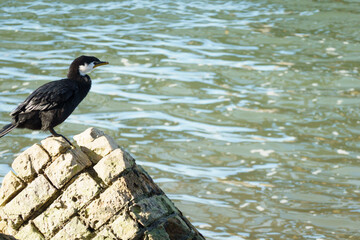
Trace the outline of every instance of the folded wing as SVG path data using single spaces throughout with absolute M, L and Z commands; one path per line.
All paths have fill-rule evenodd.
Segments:
M 33 111 L 44 111 L 62 107 L 68 100 L 76 95 L 79 90 L 77 84 L 72 81 L 68 79 L 61 79 L 63 80 L 53 81 L 43 85 L 37 89 L 30 95 L 26 98 L 24 102 L 19 105 L 10 115 L 15 116 L 21 113 L 27 113 Z

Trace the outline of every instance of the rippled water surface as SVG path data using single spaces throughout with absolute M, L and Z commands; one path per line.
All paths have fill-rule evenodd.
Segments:
M 281 1 L 277 0 L 237 1 L 214 0 L 194 1 L 137 0 L 129 1 L 11 1 L 0 1 L 0 124 L 4 125 L 10 121 L 9 113 L 32 91 L 43 84 L 66 76 L 68 66 L 74 58 L 82 54 L 94 55 L 111 63 L 92 72 L 93 85 L 90 93 L 68 120 L 56 129 L 69 138 L 89 127 L 97 127 L 112 136 L 142 164 L 160 186 L 207 239 L 360 239 L 360 185 L 359 118 L 360 6 L 358 1 L 345 0 L 341 1 Z M 50 134 L 16 129 L 0 140 L 0 176 L 4 176 L 10 169 L 10 164 L 17 154 Z

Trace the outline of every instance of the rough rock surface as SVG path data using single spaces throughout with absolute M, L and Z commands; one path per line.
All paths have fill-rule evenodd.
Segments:
M 113 139 L 99 130 L 90 128 L 84 132 L 74 137 L 79 147 L 73 148 L 63 138 L 48 138 L 26 150 L 15 159 L 12 166 L 16 173 L 10 172 L 5 176 L 0 191 L 0 239 L 14 239 L 11 235 L 19 240 L 78 239 L 112 240 L 142 239 L 147 240 L 199 240 L 204 238 L 196 229 L 182 214 L 165 194 L 153 181 L 141 166 L 137 165 L 131 155 L 119 147 Z

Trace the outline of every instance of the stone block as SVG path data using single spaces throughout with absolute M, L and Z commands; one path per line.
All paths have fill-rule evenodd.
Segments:
M 140 228 L 137 222 L 133 219 L 131 217 L 124 209 L 118 216 L 116 220 L 110 225 L 112 230 L 118 238 L 123 239 L 133 239 L 140 230 Z
M 88 155 L 91 161 L 95 164 L 100 160 L 100 159 L 119 147 L 117 143 L 112 138 L 101 131 L 97 129 L 93 128 L 90 128 L 78 135 L 75 135 L 74 138 L 77 143 L 80 147 L 82 151 Z
M 170 238 L 163 226 L 157 226 L 157 227 L 147 231 L 144 234 L 143 240 L 160 240 L 158 239 L 165 240 L 179 240 L 175 238 L 175 239 Z
M 90 155 L 91 159 L 81 150 L 71 146 L 62 138 L 49 138 L 43 141 L 43 146 L 36 144 L 19 156 L 14 165 L 20 173 L 17 177 L 12 171 L 4 179 L 3 185 L 0 189 L 0 233 L 16 235 L 19 240 L 32 239 L 61 240 L 65 239 L 126 240 L 142 239 L 153 240 L 157 239 L 170 240 L 177 240 L 204 239 L 199 233 L 166 196 L 142 167 L 135 164 L 135 160 L 128 153 L 124 151 L 108 136 L 102 132 L 92 128 L 75 137 L 80 147 Z
M 166 206 L 170 214 L 171 213 L 182 214 L 176 207 L 172 201 L 165 195 L 162 195 L 161 199 L 160 199 L 162 202 L 164 206 Z
M 109 228 L 105 228 L 98 233 L 97 234 L 92 240 L 117 240 L 116 236 L 113 234 Z
M 37 227 L 44 235 L 48 237 L 52 235 L 55 230 L 60 227 L 64 223 L 74 214 L 81 208 L 91 200 L 100 191 L 100 187 L 94 179 L 92 179 L 88 173 L 83 173 L 77 177 L 71 185 L 65 190 L 61 196 L 57 199 L 41 214 L 34 220 L 34 223 Z
M 9 235 L 6 235 L 2 233 L 0 233 L 0 239 L 3 240 L 18 240 L 13 237 Z
M 186 240 L 190 238 L 194 233 L 189 227 L 182 219 L 180 216 L 174 216 L 174 217 L 167 219 L 167 220 L 163 225 L 170 239 L 182 240 Z
M 73 207 L 78 210 L 81 208 L 100 192 L 101 188 L 97 182 L 87 173 L 83 173 L 78 176 L 70 186 L 66 189 L 64 191 L 61 198 L 65 205 Z
M 0 219 L 0 232 L 2 233 L 6 233 L 7 227 L 7 222 L 4 220 Z
M 19 240 L 25 240 L 29 239 L 34 240 L 45 240 L 44 236 L 35 228 L 31 222 L 25 226 L 21 228 L 19 232 L 15 235 L 15 238 Z
M 10 219 L 16 227 L 24 221 L 27 220 L 29 216 L 37 210 L 53 196 L 57 191 L 43 175 L 39 175 L 35 180 L 31 182 L 28 186 L 3 207 L 3 212 L 6 216 L 1 216 L 2 219 Z
M 104 132 L 96 128 L 92 127 L 90 127 L 83 132 L 73 137 L 79 146 L 81 145 L 85 145 L 88 143 L 92 142 L 96 139 L 102 136 L 106 135 Z
M 154 195 L 164 195 L 164 193 L 160 188 L 153 180 L 147 172 L 139 165 L 135 165 L 134 170 L 135 168 L 134 174 L 135 172 L 136 176 L 135 178 L 137 178 L 141 181 L 143 189 L 143 191 L 149 194 Z
M 78 239 L 88 239 L 88 237 L 91 233 L 87 230 L 87 227 L 81 222 L 79 217 L 75 216 L 77 217 L 72 218 L 65 226 L 65 227 L 60 230 L 51 240 L 59 240 Z
M 69 149 L 66 153 L 61 155 L 53 161 L 50 166 L 45 169 L 45 173 L 56 188 L 60 189 L 75 175 L 81 171 L 86 167 L 91 165 L 91 162 L 85 154 L 81 150 L 77 149 Z
M 162 196 L 154 196 L 152 197 L 143 199 L 136 203 L 130 207 L 130 215 L 135 219 L 141 224 L 146 227 L 148 226 L 157 220 L 169 214 L 169 208 L 165 202 L 165 201 Z
M 11 221 L 7 221 L 2 219 L 0 221 L 0 233 L 12 235 L 14 235 L 18 232 L 17 230 L 13 228 L 13 225 Z M 6 215 L 2 212 L 0 215 L 3 216 L 4 216 Z M 1 209 L 0 211 L 1 213 Z
M 101 193 L 99 198 L 95 200 L 91 203 L 83 210 L 81 215 L 83 216 L 88 225 L 97 230 L 100 227 L 130 201 L 144 194 L 144 192 L 141 186 L 141 180 L 133 172 L 129 172 L 129 173 L 121 177 L 117 180 L 108 188 L 102 193 Z
M 53 157 L 66 152 L 66 151 L 72 147 L 70 145 L 64 138 L 60 137 L 49 137 L 41 141 L 41 143 L 44 149 Z
M 125 169 L 130 168 L 134 165 L 134 160 L 128 153 L 123 151 L 120 149 L 116 149 L 104 157 L 94 166 L 94 170 L 96 171 L 98 175 L 105 183 L 109 185 L 114 179 L 122 173 Z
M 6 174 L 3 180 L 2 185 L 0 191 L 0 206 L 2 206 L 6 203 L 21 190 L 23 189 L 25 185 L 23 181 L 16 176 L 11 170 L 8 174 Z
M 36 173 L 40 173 L 41 169 L 50 161 L 50 158 L 46 151 L 38 144 L 34 144 L 34 145 L 26 150 L 22 153 L 13 161 L 12 166 L 12 167 L 20 178 L 26 181 L 32 180 L 35 177 Z

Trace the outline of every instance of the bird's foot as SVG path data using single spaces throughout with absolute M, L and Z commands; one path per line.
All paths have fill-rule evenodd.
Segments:
M 68 142 L 71 147 L 74 147 L 72 143 L 64 136 L 60 134 L 59 136 L 60 136 L 65 140 Z
M 74 148 L 74 145 L 64 136 L 60 134 L 56 135 L 57 136 L 51 135 L 46 138 L 55 137 L 62 137 L 70 146 Z
M 69 143 L 71 147 L 74 147 L 72 143 L 64 136 L 60 134 L 59 134 L 56 132 L 55 131 L 53 128 L 50 128 L 49 130 L 53 137 L 61 137 Z

